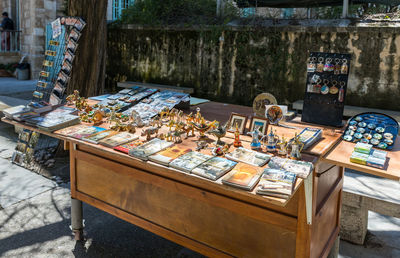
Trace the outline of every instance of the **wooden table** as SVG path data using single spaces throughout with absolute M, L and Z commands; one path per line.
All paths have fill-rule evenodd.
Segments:
M 338 235 L 343 177 L 343 168 L 326 162 L 321 159 L 340 139 L 340 134 L 329 130 L 324 131 L 323 140 L 316 144 L 304 155 L 305 159 L 313 162 L 316 168 L 307 180 L 298 180 L 294 195 L 288 201 L 270 197 L 265 197 L 224 185 L 219 180 L 215 182 L 150 162 L 144 162 L 108 148 L 52 133 L 46 132 L 3 118 L 4 122 L 24 127 L 66 141 L 70 150 L 70 165 L 72 208 L 71 213 L 72 227 L 77 238 L 81 237 L 82 229 L 82 201 L 172 241 L 208 256 L 229 257 L 326 257 Z M 208 114 L 213 113 L 221 115 L 217 110 L 227 109 L 231 111 L 250 110 L 239 106 L 228 106 L 218 103 L 206 103 L 200 106 L 207 119 L 215 119 Z M 295 131 L 300 131 L 304 124 L 293 122 L 299 128 L 295 130 L 276 126 L 278 134 L 293 135 Z M 251 137 L 241 136 L 242 141 L 247 148 Z M 182 143 L 194 146 L 193 139 Z M 223 140 L 230 141 L 229 135 Z M 212 105 L 212 110 L 207 110 Z

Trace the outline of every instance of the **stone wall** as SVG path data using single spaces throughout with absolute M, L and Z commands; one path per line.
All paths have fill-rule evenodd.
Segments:
M 306 67 L 309 51 L 351 53 L 352 57 L 346 104 L 351 105 L 398 110 L 400 65 L 400 31 L 399 24 L 386 22 L 358 22 L 346 20 L 312 21 L 275 20 L 266 22 L 257 28 L 240 27 L 196 29 L 190 28 L 181 29 L 173 28 L 146 28 L 130 25 L 120 28 L 110 28 L 108 38 L 108 65 L 107 72 L 109 85 L 115 85 L 116 81 L 132 81 L 149 82 L 190 87 L 195 89 L 195 96 L 239 104 L 250 105 L 257 94 L 264 92 L 269 92 L 276 96 L 280 103 L 290 103 L 303 98 L 306 84 Z

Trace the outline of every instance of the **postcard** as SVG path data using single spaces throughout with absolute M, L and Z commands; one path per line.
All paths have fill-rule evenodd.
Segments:
M 251 165 L 260 166 L 260 167 L 264 165 L 270 160 L 271 156 L 271 155 L 266 154 L 251 150 L 249 150 L 241 147 L 236 149 L 231 153 L 226 154 L 225 157 L 235 161 L 240 162 L 246 163 Z
M 192 170 L 192 173 L 212 180 L 216 180 L 232 169 L 237 163 L 237 162 L 229 160 L 224 158 L 218 157 L 214 157 L 209 160 L 199 165 L 199 166 Z
M 242 163 L 238 163 L 234 169 L 230 172 L 222 179 L 222 183 L 236 187 L 244 189 L 249 191 L 252 190 L 258 181 L 262 173 L 262 170 L 258 167 Z
M 119 132 L 117 132 L 112 130 L 105 130 L 93 134 L 86 137 L 84 137 L 81 139 L 92 143 L 93 143 L 97 144 L 100 140 L 105 139 L 107 137 L 109 137 L 114 135 Z
M 198 152 L 192 151 L 177 158 L 170 163 L 170 167 L 176 168 L 176 169 L 185 171 L 186 172 L 190 172 L 196 167 L 206 161 L 212 158 L 213 156 L 208 155 Z
M 281 169 L 285 170 L 286 171 L 294 173 L 299 177 L 304 179 L 305 178 L 312 172 L 313 168 L 313 164 L 309 162 L 303 161 L 291 160 L 291 159 L 276 157 L 272 157 L 271 160 L 268 165 L 270 168 Z
M 262 195 L 268 195 L 275 196 L 279 195 L 279 197 L 287 199 L 292 195 L 293 190 L 296 179 L 296 174 L 287 171 L 276 169 L 267 168 L 262 175 L 259 183 L 257 187 L 256 193 Z
M 173 160 L 191 151 L 191 149 L 189 148 L 181 147 L 177 145 L 174 146 L 169 148 L 153 155 L 149 156 L 149 160 L 163 165 L 167 165 Z
M 112 148 L 119 145 L 124 144 L 131 141 L 135 140 L 139 138 L 140 137 L 136 135 L 131 133 L 125 132 L 120 132 L 116 134 L 112 136 L 111 136 L 99 141 L 99 145 L 100 144 L 104 146 Z
M 120 151 L 127 154 L 129 153 L 129 150 L 135 148 L 144 144 L 144 141 L 143 141 L 139 139 L 126 143 L 115 147 L 114 146 L 114 150 Z
M 159 138 L 154 138 L 148 142 L 138 147 L 129 150 L 129 155 L 130 155 L 143 160 L 148 160 L 148 156 L 152 155 L 169 147 L 173 145 L 173 143 L 158 139 Z

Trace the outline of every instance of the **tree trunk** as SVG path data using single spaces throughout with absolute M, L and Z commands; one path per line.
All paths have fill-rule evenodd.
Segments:
M 68 87 L 68 93 L 71 94 L 75 89 L 79 91 L 81 96 L 86 97 L 98 95 L 102 93 L 104 89 L 105 79 L 106 57 L 107 27 L 106 20 L 107 4 L 108 0 L 69 0 L 69 7 L 68 14 L 71 16 L 75 16 L 82 17 L 86 23 L 86 27 L 82 31 L 82 35 L 78 43 L 79 43 L 73 65 L 72 75 Z

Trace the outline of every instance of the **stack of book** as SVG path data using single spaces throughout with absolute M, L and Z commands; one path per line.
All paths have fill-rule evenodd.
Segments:
M 224 158 L 218 157 L 213 157 L 198 166 L 191 171 L 194 174 L 210 179 L 214 181 L 216 180 L 231 170 L 238 163 Z
M 142 160 L 148 160 L 148 157 L 167 148 L 172 146 L 173 144 L 174 143 L 170 142 L 156 138 L 155 138 L 142 145 L 135 148 L 129 150 L 129 155 L 133 156 Z
M 262 170 L 258 167 L 242 163 L 238 163 L 234 169 L 230 172 L 222 179 L 222 183 L 228 185 L 249 191 L 251 191 L 255 186 L 258 182 L 262 173 Z
M 163 165 L 168 166 L 170 162 L 171 162 L 175 159 L 183 155 L 192 151 L 190 148 L 181 147 L 181 146 L 176 145 L 157 153 L 150 156 L 149 155 L 149 160 Z
M 260 166 L 260 167 L 264 165 L 269 161 L 271 157 L 270 155 L 261 153 L 256 151 L 250 150 L 241 147 L 236 149 L 231 153 L 226 154 L 225 157 L 232 160 L 239 162 L 241 162 L 256 166 Z
M 387 160 L 387 152 L 380 150 L 372 149 L 372 145 L 358 142 L 360 143 L 356 144 L 350 159 L 351 162 L 363 165 L 365 165 L 377 168 L 382 169 L 384 168 Z
M 289 158 L 272 157 L 270 162 L 268 164 L 269 168 L 280 169 L 296 174 L 299 177 L 304 179 L 308 177 L 308 176 L 313 170 L 313 164 L 310 162 L 294 160 L 288 159 Z
M 122 144 L 124 144 L 131 141 L 136 140 L 140 137 L 136 135 L 126 132 L 120 132 L 116 134 L 109 137 L 107 137 L 99 141 L 99 144 L 110 148 L 113 148 Z
M 195 168 L 213 157 L 209 155 L 203 154 L 199 152 L 192 151 L 192 152 L 187 153 L 175 159 L 170 163 L 170 167 L 172 167 L 186 172 L 190 172 Z
M 262 175 L 256 191 L 257 194 L 271 196 L 280 198 L 285 199 L 289 199 L 293 192 L 294 187 L 296 180 L 296 174 L 283 170 L 267 168 Z
M 114 151 L 115 150 L 128 154 L 130 152 L 128 151 L 144 144 L 144 142 L 142 140 L 138 139 L 127 143 L 114 147 Z
M 80 124 L 62 129 L 55 132 L 57 134 L 59 134 L 67 136 L 74 138 L 79 139 L 85 138 L 96 133 L 106 130 L 107 129 L 99 127 Z

